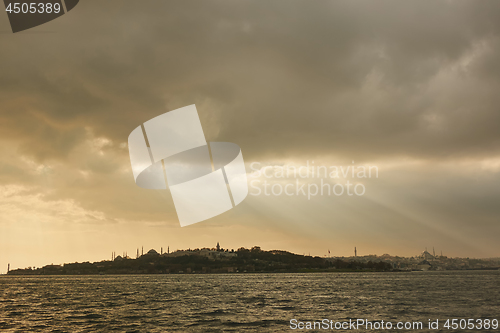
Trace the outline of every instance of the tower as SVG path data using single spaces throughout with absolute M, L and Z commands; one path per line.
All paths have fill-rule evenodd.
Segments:
M 169 254 L 169 245 L 167 248 L 167 254 Z
M 161 253 L 159 254 L 163 254 L 163 247 L 161 247 Z
M 143 254 L 143 247 L 142 245 L 141 252 L 141 257 Z
M 139 258 L 139 250 L 137 247 L 136 259 Z
M 220 247 L 219 242 L 217 242 L 217 246 L 216 247 L 217 251 L 220 251 Z
M 355 246 L 355 257 L 357 257 L 357 250 Z
M 435 250 L 433 246 L 433 255 L 435 258 Z
M 10 270 L 10 263 L 8 263 L 8 267 L 7 272 L 8 274 Z

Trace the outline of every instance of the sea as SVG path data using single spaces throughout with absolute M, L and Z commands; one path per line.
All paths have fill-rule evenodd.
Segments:
M 500 318 L 500 271 L 444 271 L 440 272 L 335 273 L 223 274 L 133 275 L 69 276 L 0 276 L 0 332 L 335 332 L 372 332 L 389 331 L 412 332 L 470 332 L 497 331 Z M 367 326 L 352 326 L 362 319 Z M 397 323 L 403 323 L 402 330 L 396 327 Z M 419 321 L 423 327 L 414 326 Z M 449 328 L 445 327 L 449 318 Z M 493 329 L 496 319 L 497 329 Z

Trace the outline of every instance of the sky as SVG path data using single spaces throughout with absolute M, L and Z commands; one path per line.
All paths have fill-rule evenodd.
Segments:
M 6 14 L 0 14 L 0 273 L 5 273 L 9 262 L 12 268 L 110 259 L 113 251 L 135 257 L 137 248 L 171 250 L 220 246 L 230 249 L 258 246 L 266 250 L 281 249 L 301 254 L 346 256 L 371 254 L 418 255 L 426 248 L 451 257 L 500 257 L 500 64 L 500 2 L 496 1 L 419 1 L 191 0 L 177 1 L 85 0 L 64 16 L 36 28 L 12 34 Z M 127 137 L 134 128 L 157 115 L 191 104 L 196 105 L 207 141 L 227 141 L 240 145 L 248 174 L 251 194 L 238 206 L 222 215 L 181 229 L 169 190 L 146 190 L 135 185 L 127 149 Z M 256 195 L 256 184 L 320 184 L 321 179 L 330 184 L 363 184 L 364 195 Z M 259 170 L 306 166 L 344 167 L 376 166 L 378 177 L 360 178 L 347 174 L 338 178 L 258 177 Z

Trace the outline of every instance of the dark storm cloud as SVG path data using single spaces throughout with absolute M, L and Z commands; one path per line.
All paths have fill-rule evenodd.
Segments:
M 2 137 L 23 140 L 22 151 L 38 158 L 64 158 L 84 137 L 80 129 L 88 126 L 98 135 L 123 143 L 134 126 L 160 113 L 196 102 L 209 138 L 238 142 L 252 159 L 265 154 L 332 154 L 361 158 L 407 155 L 428 158 L 498 154 L 500 121 L 498 42 L 500 35 L 500 4 L 496 1 L 473 2 L 465 1 L 406 2 L 392 1 L 289 1 L 150 1 L 146 2 L 86 1 L 75 11 L 43 27 L 59 33 L 3 35 L 0 71 L 0 92 L 2 100 Z M 468 57 L 472 58 L 466 66 L 458 65 Z M 450 80 L 438 81 L 440 75 Z

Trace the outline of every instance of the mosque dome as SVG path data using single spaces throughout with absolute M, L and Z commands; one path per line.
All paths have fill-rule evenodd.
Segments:
M 150 255 L 159 255 L 159 254 L 156 250 L 152 249 L 148 251 L 147 254 Z

